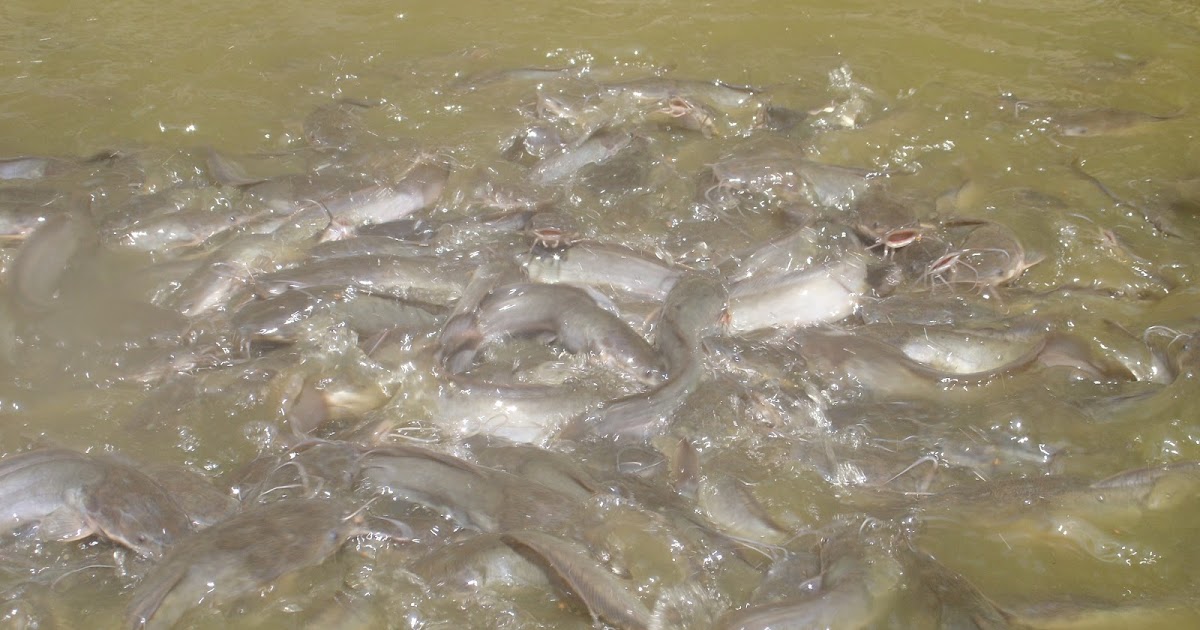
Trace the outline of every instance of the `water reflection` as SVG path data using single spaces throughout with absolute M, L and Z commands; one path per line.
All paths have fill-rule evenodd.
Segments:
M 10 518 L 4 551 L 6 618 L 19 625 L 105 620 L 102 625 L 312 624 L 633 627 L 1182 625 L 1195 620 L 1187 526 L 1196 510 L 1196 355 L 1194 118 L 1185 106 L 1197 60 L 1192 9 L 1171 4 L 896 8 L 760 4 L 742 9 L 604 3 L 546 7 L 538 22 L 473 4 L 385 10 L 369 2 L 266 16 L 240 5 L 199 15 L 128 5 L 88 18 L 91 8 L 64 1 L 60 11 L 18 6 L 0 54 L 5 114 L 13 124 L 0 163 L 0 410 L 0 503 Z M 596 34 L 596 14 L 608 15 L 618 38 Z

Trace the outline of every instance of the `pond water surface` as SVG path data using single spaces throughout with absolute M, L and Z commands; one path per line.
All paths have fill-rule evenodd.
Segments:
M 678 2 L 242 2 L 9 0 L 0 11 L 0 158 L 52 158 L 0 182 L 0 454 L 56 446 L 137 463 L 184 467 L 251 504 L 305 496 L 370 506 L 364 528 L 333 552 L 217 599 L 197 591 L 177 627 L 725 627 L 1008 627 L 1185 627 L 1200 623 L 1195 536 L 1200 515 L 1200 340 L 1200 111 L 1200 7 L 1190 0 Z M 14 627 L 128 627 L 156 566 L 105 539 L 43 540 L 23 521 L 0 540 L 0 620 Z M 400 288 L 381 289 L 364 266 L 304 287 L 281 276 L 380 220 L 333 226 L 349 184 L 268 194 L 253 187 L 295 176 L 400 187 L 416 166 L 432 166 L 446 181 L 387 234 L 427 264 Z M 647 375 L 607 337 L 579 349 L 553 316 L 517 333 L 495 284 L 469 303 L 470 279 L 513 262 L 517 280 L 548 282 L 588 246 L 652 261 L 656 269 L 732 291 L 711 317 L 683 290 L 644 294 L 620 288 L 655 273 L 590 261 L 589 293 L 556 292 L 543 308 L 631 335 L 660 361 Z M 430 481 L 382 480 L 369 449 L 399 444 L 453 455 L 490 480 L 482 499 Z M 240 327 L 238 311 L 289 288 L 324 310 L 282 338 Z M 690 378 L 696 382 L 648 413 L 650 428 L 600 429 L 613 400 Z M 426 318 L 402 330 L 355 324 L 379 316 L 324 306 L 381 298 L 378 310 L 412 299 Z M 843 278 L 798 297 L 773 283 L 809 268 Z M 191 566 L 240 576 L 225 556 L 201 551 Z M 455 315 L 472 317 L 469 354 L 450 343 Z M 599 141 L 606 155 L 572 166 L 551 161 Z M 513 455 L 483 437 L 518 439 L 538 448 Z M 577 556 L 557 557 L 538 542 L 546 532 Z M 336 458 L 300 457 L 326 444 L 350 445 Z M 319 401 L 313 427 L 302 424 L 304 395 Z M 793 296 L 752 313 L 761 293 Z M 798 314 L 818 300 L 833 300 L 809 321 Z M 535 498 L 548 486 L 570 509 Z M 559 222 L 540 232 L 531 215 Z

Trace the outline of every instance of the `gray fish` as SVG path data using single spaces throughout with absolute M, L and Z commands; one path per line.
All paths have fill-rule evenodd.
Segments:
M 722 110 L 733 110 L 753 103 L 762 90 L 753 87 L 733 85 L 719 81 L 699 81 L 653 78 L 647 78 L 620 83 L 612 83 L 604 86 L 604 90 L 610 94 L 630 94 L 645 100 L 664 101 L 674 97 L 680 97 L 696 99 L 706 102 Z
M 582 546 L 576 543 L 535 531 L 519 531 L 506 534 L 501 537 L 504 542 L 518 551 L 527 553 L 553 572 L 553 576 L 566 585 L 567 590 L 579 598 L 593 616 L 619 628 L 635 630 L 649 628 L 651 623 L 651 613 L 637 597 L 609 571 L 592 558 Z
M 737 284 L 730 290 L 726 327 L 730 333 L 737 334 L 769 328 L 786 329 L 836 322 L 853 314 L 867 289 L 867 276 L 866 265 L 861 256 L 853 252 L 847 252 L 843 257 L 813 267 L 767 277 L 751 278 Z
M 4 458 L 0 463 L 0 527 L 5 531 L 36 525 L 36 538 L 43 540 L 75 540 L 95 535 L 127 547 L 144 556 L 157 558 L 172 543 L 190 531 L 190 522 L 168 493 L 154 481 L 128 464 L 109 458 L 97 458 L 64 449 L 42 449 Z
M 341 196 L 320 200 L 321 204 L 331 216 L 334 223 L 342 229 L 393 222 L 432 205 L 440 198 L 450 172 L 449 166 L 440 160 L 429 161 L 423 160 L 413 165 L 399 182 L 389 185 L 377 185 L 350 191 Z
M 362 119 L 363 112 L 375 106 L 375 103 L 343 98 L 331 103 L 327 103 L 318 107 L 306 117 L 303 123 L 304 135 L 308 143 L 316 147 L 345 150 L 369 137 L 369 130 Z
M 148 476 L 130 465 L 107 457 L 97 460 L 103 465 L 103 476 L 83 494 L 81 507 L 86 520 L 97 534 L 125 546 L 146 557 L 160 557 L 171 545 L 191 532 L 191 520 L 168 491 Z
M 1061 112 L 1050 116 L 1055 130 L 1061 135 L 1067 137 L 1085 137 L 1126 135 L 1134 133 L 1151 124 L 1174 119 L 1182 115 L 1182 111 L 1171 115 L 1159 116 L 1137 111 L 1116 109 L 1092 109 Z
M 299 258 L 302 252 L 294 243 L 268 235 L 247 235 L 229 242 L 209 255 L 201 266 L 185 279 L 174 294 L 162 297 L 162 301 L 189 318 L 196 318 L 224 309 L 231 310 L 241 305 L 233 299 L 240 294 L 250 297 L 245 281 L 258 274 L 274 270 Z
M 60 162 L 57 158 L 37 157 L 21 157 L 0 159 L 0 180 L 26 180 L 39 179 L 46 177 L 48 173 L 53 171 Z
M 232 157 L 210 148 L 206 153 L 206 164 L 209 175 L 214 179 L 216 184 L 228 186 L 247 186 L 260 183 L 278 177 L 289 175 L 301 175 L 307 171 L 307 157 L 299 153 Z
M 12 289 L 19 304 L 28 311 L 43 311 L 53 306 L 57 300 L 62 281 L 74 259 L 95 244 L 95 227 L 87 217 L 80 213 L 65 213 L 54 216 L 35 231 L 23 244 L 13 265 Z
M 368 488 L 434 509 L 445 514 L 461 526 L 484 532 L 501 532 L 530 528 L 552 531 L 579 528 L 583 502 L 577 498 L 557 491 L 533 481 L 501 471 L 485 468 L 448 455 L 421 448 L 394 445 L 369 451 L 362 459 L 362 479 Z
M 647 392 L 611 401 L 598 410 L 577 416 L 562 432 L 561 439 L 577 439 L 585 435 L 633 435 L 645 438 L 660 430 L 661 426 L 697 387 L 704 373 L 704 368 L 699 356 L 701 338 L 717 328 L 720 316 L 726 305 L 726 291 L 722 282 L 710 276 L 691 274 L 683 277 L 675 284 L 663 308 L 656 340 L 656 348 L 666 359 L 667 381 Z
M 17 203 L 13 204 L 7 204 L 0 198 L 0 244 L 20 242 L 27 238 L 49 218 L 54 215 L 67 211 L 59 207 L 57 193 L 47 193 L 49 196 L 46 205 Z M 6 191 L 0 190 L 0 197 Z
M 919 551 L 907 555 L 906 567 L 917 577 L 914 589 L 917 593 L 927 594 L 933 599 L 930 603 L 940 628 L 973 628 L 977 630 L 1005 630 L 1013 625 L 1003 611 L 964 576 L 949 569 L 934 558 Z
M 323 500 L 289 500 L 250 508 L 187 539 L 171 549 L 161 561 L 152 568 L 135 590 L 128 612 L 128 628 L 170 628 L 190 610 L 201 604 L 218 605 L 268 585 L 283 575 L 321 563 L 338 550 L 345 540 L 364 530 L 340 502 Z
M 624 247 L 606 244 L 578 243 L 559 251 L 533 256 L 526 265 L 530 279 L 538 282 L 561 283 L 590 287 L 604 291 L 612 291 L 637 298 L 659 301 L 664 300 L 683 272 L 648 254 Z
M 194 529 L 202 529 L 222 521 L 236 513 L 240 506 L 239 502 L 230 494 L 219 489 L 204 476 L 181 467 L 168 465 L 151 465 L 142 467 L 142 471 L 167 492 L 174 502 L 188 517 Z
M 799 154 L 772 152 L 725 159 L 711 166 L 711 178 L 707 187 L 699 191 L 699 198 L 710 203 L 725 204 L 730 193 L 744 193 L 762 195 L 788 200 L 801 200 L 817 206 L 842 210 L 851 209 L 857 200 L 868 192 L 880 174 L 872 171 L 844 166 L 825 164 L 806 159 Z
M 497 534 L 477 534 L 463 541 L 442 546 L 414 563 L 412 570 L 432 585 L 440 588 L 445 587 L 474 595 L 480 590 L 498 586 L 530 586 L 542 588 L 550 587 L 550 583 L 541 566 L 525 558 L 502 541 L 502 536 Z
M 717 624 L 718 628 L 733 630 L 781 630 L 821 628 L 868 628 L 880 618 L 901 589 L 902 567 L 881 539 L 863 537 L 855 527 L 824 542 L 821 551 L 822 576 L 820 589 L 815 594 L 797 593 L 798 597 L 788 598 L 777 602 L 754 605 L 729 614 Z
M 311 319 L 319 315 L 326 315 L 334 321 L 343 323 L 364 338 L 386 330 L 420 332 L 432 329 L 438 321 L 432 306 L 390 298 L 357 293 L 340 287 L 315 287 L 310 289 L 290 291 L 246 304 L 232 316 L 231 322 L 241 339 L 290 343 L 298 340 L 306 331 Z
M 63 449 L 42 449 L 6 457 L 0 461 L 0 517 L 0 531 L 9 532 L 32 525 L 38 526 L 37 537 L 47 540 L 71 540 L 86 537 L 89 533 L 81 515 L 68 502 L 70 498 L 81 494 L 87 485 L 102 475 L 102 467 L 83 454 Z
M 574 176 L 586 166 L 604 163 L 612 158 L 631 144 L 633 137 L 627 132 L 617 130 L 601 129 L 583 142 L 560 153 L 539 161 L 532 169 L 530 173 L 531 180 L 536 184 L 545 185 L 560 183 Z
M 720 531 L 737 539 L 774 544 L 786 543 L 791 534 L 773 519 L 744 482 L 725 474 L 716 474 L 709 478 L 702 478 L 697 491 L 697 504 L 706 516 Z
M 465 283 L 458 265 L 432 257 L 416 257 L 367 255 L 341 257 L 327 260 L 311 259 L 295 267 L 257 277 L 256 283 L 260 291 L 267 295 L 279 295 L 291 289 L 308 289 L 319 286 L 353 288 L 366 294 L 420 300 L 435 303 L 445 303 L 458 298 Z
M 81 171 L 99 163 L 108 162 L 118 157 L 118 153 L 111 151 L 101 151 L 89 157 L 80 159 L 76 158 L 70 158 L 27 156 L 0 159 L 0 181 L 9 180 L 34 180 L 59 176 L 77 171 Z
M 658 353 L 639 335 L 615 315 L 601 308 L 581 289 L 564 285 L 534 284 L 519 284 L 495 289 L 480 305 L 476 321 L 483 342 L 494 342 L 508 337 L 552 334 L 569 352 L 577 353 L 586 351 L 595 355 L 605 364 L 641 382 L 651 384 L 657 383 L 663 370 Z M 458 358 L 453 362 L 460 365 L 466 358 Z
M 589 383 L 583 383 L 558 386 L 519 383 L 501 384 L 451 374 L 439 400 L 439 423 L 457 434 L 464 435 L 485 434 L 508 439 L 515 442 L 541 444 L 562 427 L 563 423 L 597 405 L 612 396 Z

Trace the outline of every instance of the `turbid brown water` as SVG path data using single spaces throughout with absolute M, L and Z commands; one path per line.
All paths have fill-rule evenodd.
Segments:
M 868 516 L 913 529 L 909 538 L 1016 623 L 1154 624 L 1196 622 L 1197 505 L 1190 479 L 1168 478 L 1169 509 L 1145 509 L 1117 522 L 1057 505 L 1047 519 L 1022 516 L 1021 500 L 987 487 L 1051 487 L 1021 478 L 1070 476 L 1082 488 L 1123 470 L 1200 460 L 1196 360 L 1200 216 L 1195 76 L 1200 75 L 1200 8 L 1186 0 L 877 3 L 870 0 L 736 3 L 588 1 L 567 3 L 292 1 L 286 8 L 243 2 L 9 0 L 0 20 L 0 454 L 46 445 L 119 454 L 127 461 L 186 466 L 219 481 L 232 480 L 261 450 L 277 456 L 288 446 L 286 382 L 311 383 L 337 420 L 364 435 L 417 438 L 462 457 L 462 432 L 486 431 L 508 408 L 567 421 L 601 399 L 644 396 L 645 387 L 542 343 L 507 340 L 477 362 L 480 379 L 519 374 L 492 399 L 439 400 L 449 386 L 421 332 L 376 330 L 369 341 L 323 314 L 290 330 L 282 352 L 267 347 L 279 338 L 255 332 L 248 352 L 222 320 L 280 286 L 274 265 L 300 264 L 317 251 L 297 248 L 343 229 L 324 220 L 346 176 L 394 186 L 425 153 L 451 169 L 441 198 L 398 229 L 428 256 L 419 274 L 439 288 L 415 295 L 359 283 L 354 289 L 372 300 L 398 294 L 451 307 L 477 264 L 498 251 L 544 255 L 522 230 L 472 220 L 479 199 L 561 206 L 578 241 L 597 251 L 629 249 L 676 275 L 708 271 L 805 223 L 856 226 L 833 215 L 857 190 L 798 176 L 748 184 L 718 205 L 708 175 L 716 164 L 751 155 L 764 179 L 784 171 L 771 155 L 853 176 L 906 211 L 897 225 L 1003 224 L 1020 244 L 1022 262 L 994 240 L 966 245 L 930 226 L 901 247 L 866 249 L 873 291 L 911 293 L 915 301 L 861 304 L 885 321 L 991 326 L 1024 315 L 1053 324 L 1055 354 L 988 379 L 938 381 L 891 349 L 854 360 L 825 342 L 861 324 L 852 317 L 832 332 L 753 340 L 738 354 L 701 344 L 699 384 L 670 409 L 675 430 L 698 450 L 701 471 L 730 476 L 794 551 L 814 552 L 823 536 L 845 543 Z M 595 491 L 579 541 L 664 619 L 701 628 L 751 603 L 763 563 L 784 552 L 752 541 L 754 552 L 699 530 L 693 502 L 675 497 L 662 462 L 632 465 L 634 446 L 586 442 L 553 447 L 597 472 L 640 471 Z M 251 594 L 222 609 L 229 623 L 281 624 L 346 614 L 437 625 L 494 627 L 500 610 L 511 627 L 589 627 L 589 610 L 562 592 L 527 586 L 448 594 L 408 573 L 409 546 L 358 541 L 261 597 Z M 95 540 L 0 550 L 5 623 L 39 618 L 120 628 L 147 561 L 130 559 L 131 571 L 81 566 L 111 565 L 116 546 Z M 68 261 L 21 251 L 19 240 L 40 225 L 75 224 L 55 216 L 96 218 L 100 246 L 74 247 Z M 264 226 L 276 200 L 258 179 L 298 174 L 330 185 L 286 200 L 313 211 L 273 233 Z M 909 627 L 935 618 L 919 604 L 889 597 L 868 618 L 875 626 Z M 639 303 L 613 294 L 626 325 L 654 341 L 662 297 Z M 316 465 L 299 463 L 270 495 L 327 491 Z M 927 493 L 969 497 L 950 517 L 921 521 Z M 530 108 L 557 112 L 550 140 L 526 129 Z M 871 275 L 886 260 L 906 274 L 890 286 Z M 597 147 L 603 155 L 553 159 L 562 148 Z M 1004 496 L 1000 523 L 978 504 Z M 996 269 L 996 288 L 980 296 L 979 276 Z M 878 545 L 849 555 L 901 557 Z M 173 222 L 167 208 L 187 207 L 187 223 Z M 52 267 L 35 273 L 25 264 L 47 257 Z M 451 520 L 428 527 L 439 543 Z M 237 166 L 211 167 L 213 150 Z M 414 507 L 394 518 L 434 518 Z M 50 592 L 25 597 L 34 578 Z M 699 601 L 689 618 L 674 601 Z M 519 403 L 504 392 L 540 392 Z M 515 162 L 502 157 L 523 137 Z

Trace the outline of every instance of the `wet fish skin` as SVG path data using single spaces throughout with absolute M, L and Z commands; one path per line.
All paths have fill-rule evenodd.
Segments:
M 644 100 L 665 101 L 675 96 L 697 99 L 710 104 L 721 110 L 732 110 L 754 103 L 757 96 L 763 93 L 763 90 L 747 86 L 739 86 L 717 81 L 702 81 L 654 78 L 647 78 L 618 83 L 611 83 L 604 86 L 604 90 L 611 95 L 627 93 Z
M 70 516 L 76 510 L 68 504 L 68 499 L 81 493 L 90 480 L 101 476 L 102 468 L 81 453 L 64 449 L 41 449 L 9 456 L 0 461 L 0 515 L 4 516 L 0 524 L 0 531 L 7 532 L 54 517 L 56 513 L 76 523 L 74 527 L 68 525 L 65 532 L 50 523 L 38 533 L 52 539 L 72 540 L 89 535 L 81 516 Z
M 806 160 L 800 164 L 799 172 L 807 187 L 806 194 L 812 202 L 825 207 L 846 210 L 855 207 L 859 199 L 872 190 L 882 174 L 871 170 L 854 167 L 827 164 Z
M 1182 109 L 1174 113 L 1160 116 L 1141 111 L 1107 107 L 1087 108 L 1073 107 L 1067 104 L 1048 101 L 1027 101 L 1006 97 L 1001 105 L 1001 110 L 1010 108 L 1019 118 L 1027 113 L 1031 117 L 1049 122 L 1049 130 L 1058 135 L 1065 137 L 1121 136 L 1135 133 L 1142 130 L 1149 125 L 1178 118 L 1185 114 L 1186 109 Z
M 41 157 L 17 157 L 0 159 L 0 180 L 40 179 L 46 175 L 47 171 L 51 170 L 54 159 Z
M 276 177 L 287 175 L 301 175 L 307 171 L 306 164 L 307 156 L 297 152 L 262 155 L 231 157 L 210 147 L 205 153 L 207 173 L 219 185 L 243 187 L 261 183 Z
M 937 385 L 938 374 L 911 360 L 896 348 L 882 342 L 863 336 L 811 329 L 797 339 L 798 345 L 797 351 L 804 357 L 807 369 L 817 378 L 843 383 L 848 387 L 861 389 L 867 395 L 880 398 L 930 396 L 941 389 Z
M 470 435 L 481 433 L 524 443 L 543 444 L 562 427 L 563 423 L 601 403 L 606 398 L 595 388 L 576 386 L 571 387 L 519 384 L 498 384 L 451 374 L 439 405 L 439 421 L 461 434 Z
M 697 200 L 713 204 L 722 205 L 732 202 L 728 195 L 743 194 L 779 196 L 786 199 L 800 195 L 801 178 L 798 172 L 799 157 L 792 154 L 769 152 L 748 155 L 727 157 L 713 164 L 701 178 L 702 185 L 697 192 Z
M 587 166 L 606 162 L 631 144 L 633 136 L 627 132 L 616 130 L 600 130 L 585 141 L 560 153 L 540 161 L 530 170 L 530 180 L 539 185 L 549 185 L 559 183 L 572 177 Z
M 1162 599 L 1151 597 L 1123 599 L 1119 601 L 1108 601 L 1087 597 L 1069 596 L 1038 602 L 1028 602 L 1013 606 L 1006 606 L 1001 609 L 1005 617 L 1010 623 L 1007 627 L 1052 629 L 1061 628 L 1113 629 L 1158 627 L 1163 628 L 1192 627 L 1200 623 L 1200 613 L 1189 603 L 1169 598 Z
M 228 217 L 217 213 L 200 211 L 182 211 L 177 213 L 152 218 L 140 221 L 117 234 L 107 241 L 112 247 L 137 251 L 161 253 L 184 248 L 196 247 L 237 227 L 237 223 Z
M 755 128 L 778 132 L 788 132 L 811 116 L 810 112 L 786 107 L 763 104 L 755 121 Z
M 458 374 L 468 369 L 482 340 L 477 324 L 479 306 L 496 287 L 521 280 L 521 271 L 512 261 L 492 261 L 477 267 L 454 306 L 439 335 L 436 360 L 439 366 L 451 374 Z
M 967 283 L 982 290 L 989 290 L 1010 283 L 1031 267 L 1042 261 L 1042 256 L 1029 256 L 1013 231 L 1003 224 L 987 222 L 972 229 L 962 243 L 961 249 L 963 264 L 956 265 L 949 271 L 949 282 Z
M 250 470 L 240 476 L 236 483 L 236 491 L 242 503 L 249 505 L 290 498 L 311 498 L 314 492 L 340 499 L 354 488 L 361 471 L 360 463 L 364 453 L 360 445 L 343 441 L 308 438 L 301 434 L 295 437 L 296 444 L 278 456 L 266 458 L 250 466 Z
M 289 343 L 298 341 L 312 318 L 327 314 L 335 321 L 344 323 L 362 337 L 367 337 L 385 330 L 425 331 L 433 328 L 439 320 L 430 306 L 397 299 L 358 294 L 340 287 L 316 287 L 306 290 L 290 291 L 246 304 L 232 316 L 231 323 L 241 339 L 249 341 L 263 341 Z
M 361 232 L 353 238 L 322 242 L 309 248 L 308 253 L 311 258 L 325 260 L 338 258 L 371 255 L 410 256 L 422 256 L 430 254 L 430 249 L 428 245 L 398 239 L 393 237 L 378 235 L 363 235 Z
M 558 579 L 565 583 L 569 591 L 580 598 L 594 616 L 622 629 L 639 630 L 649 628 L 651 624 L 651 612 L 617 578 L 589 555 L 583 547 L 576 543 L 536 531 L 517 531 L 502 535 L 501 540 L 520 552 L 528 552 L 542 564 L 550 569 Z
M 991 327 L 948 327 L 895 324 L 876 324 L 860 329 L 862 334 L 878 339 L 901 350 L 907 357 L 931 370 L 942 373 L 938 380 L 948 382 L 957 379 L 964 383 L 974 382 L 983 383 L 1000 376 L 1018 371 L 1031 365 L 1046 347 L 1048 337 L 1044 325 L 1039 326 L 1037 322 L 1009 319 Z
M 1158 116 L 1139 111 L 1102 108 L 1104 109 L 1079 110 L 1055 114 L 1050 117 L 1054 128 L 1059 135 L 1066 137 L 1082 137 L 1113 136 L 1130 134 L 1150 124 L 1174 119 L 1182 115 L 1182 112 L 1165 116 Z
M 246 186 L 243 192 L 245 198 L 255 204 L 266 208 L 273 212 L 286 215 L 294 212 L 300 207 L 314 202 L 318 204 L 327 204 L 346 197 L 353 191 L 371 188 L 376 185 L 339 173 L 318 171 L 304 174 L 279 176 Z
M 62 281 L 74 259 L 95 244 L 95 227 L 85 215 L 73 212 L 56 215 L 45 222 L 24 242 L 13 265 L 12 278 L 12 288 L 19 304 L 29 312 L 45 311 L 55 304 Z
M 0 159 L 0 181 L 15 180 L 33 180 L 54 177 L 82 170 L 95 165 L 109 162 L 120 156 L 115 151 L 101 151 L 91 156 L 83 158 L 68 158 L 41 156 L 25 156 Z
M 439 160 L 422 161 L 413 165 L 404 178 L 395 184 L 374 186 L 351 192 L 342 197 L 323 200 L 321 203 L 341 229 L 394 222 L 404 218 L 435 203 L 440 197 L 450 174 L 450 166 Z
M 158 558 L 173 544 L 191 532 L 191 521 L 167 491 L 152 479 L 127 464 L 113 460 L 102 460 L 105 468 L 102 479 L 85 493 L 81 507 L 88 521 L 98 534 L 123 545 L 146 557 Z
M 230 494 L 219 489 L 205 477 L 182 467 L 167 465 L 150 465 L 142 467 L 145 474 L 153 479 L 155 483 L 163 489 L 187 516 L 193 529 L 199 530 L 220 522 L 233 515 L 240 507 L 239 502 Z
M 1116 195 L 1111 189 L 1098 179 L 1083 169 L 1083 160 L 1077 159 L 1071 163 L 1071 169 L 1077 174 L 1094 185 L 1101 192 L 1119 206 L 1133 208 L 1160 233 L 1177 238 L 1183 238 L 1187 236 L 1186 232 L 1181 231 L 1176 219 L 1180 218 L 1175 207 L 1155 207 L 1141 203 L 1132 203 Z
M 860 198 L 869 193 L 880 174 L 866 169 L 822 163 L 807 159 L 798 154 L 769 152 L 727 158 L 711 166 L 711 178 L 698 193 L 698 200 L 721 204 L 728 202 L 726 195 L 740 193 L 766 195 L 786 200 L 805 201 L 816 206 L 839 210 L 851 210 Z
M 859 391 L 863 395 L 882 400 L 892 397 L 907 399 L 936 397 L 949 385 L 985 385 L 1012 373 L 1032 367 L 1046 345 L 1047 336 L 1034 334 L 1025 339 L 1017 338 L 1009 342 L 995 342 L 1008 354 L 998 359 L 994 355 L 985 363 L 940 366 L 921 362 L 914 357 L 925 359 L 933 344 L 911 339 L 910 355 L 900 347 L 868 333 L 874 326 L 889 327 L 885 324 L 869 326 L 865 334 L 852 334 L 812 329 L 797 338 L 797 350 L 803 357 L 810 374 L 819 379 L 837 383 L 848 391 Z M 945 336 L 950 344 L 961 343 L 970 348 L 970 338 L 954 342 L 950 333 Z M 977 371 L 953 371 L 955 367 L 964 370 L 980 367 Z
M 6 517 L 0 526 L 7 531 L 29 525 L 38 525 L 38 537 L 47 540 L 72 540 L 97 535 L 122 545 L 145 557 L 159 557 L 170 544 L 192 531 L 188 518 L 163 488 L 130 465 L 110 458 L 98 458 L 68 450 L 51 448 L 27 452 L 0 460 L 0 513 Z
M 541 121 L 536 121 L 513 135 L 510 139 L 505 141 L 507 147 L 503 149 L 502 153 L 506 159 L 519 162 L 527 158 L 541 160 L 568 149 L 568 144 L 561 133 L 554 125 Z
M 160 562 L 152 568 L 135 590 L 127 615 L 127 626 L 136 630 L 169 628 L 200 603 L 219 604 L 268 585 L 285 574 L 321 563 L 338 550 L 344 541 L 361 532 L 361 526 L 347 516 L 349 512 L 341 502 L 316 499 L 297 499 L 250 507 L 223 522 L 195 534 L 169 550 Z
M 647 119 L 669 128 L 678 128 L 699 132 L 708 139 L 717 134 L 716 122 L 720 114 L 717 110 L 697 98 L 676 94 L 657 104 L 657 108 L 647 114 Z
M 170 307 L 190 318 L 197 318 L 222 310 L 231 310 L 241 305 L 233 300 L 239 291 L 248 297 L 250 293 L 245 281 L 257 274 L 275 270 L 281 265 L 289 264 L 301 256 L 301 251 L 295 244 L 281 241 L 270 235 L 246 235 L 222 246 L 207 257 L 202 265 L 184 280 L 177 293 L 167 296 L 162 300 Z
M 580 526 L 582 501 L 531 480 L 502 471 L 485 468 L 458 458 L 421 448 L 394 445 L 369 451 L 362 460 L 362 478 L 368 487 L 442 512 L 464 527 L 490 533 L 532 528 L 550 531 L 570 530 Z
M 867 271 L 864 259 L 857 252 L 846 252 L 842 257 L 804 269 L 766 277 L 752 277 L 734 285 L 730 292 L 726 328 L 732 335 L 768 328 L 797 328 L 838 321 L 852 315 L 866 290 Z
M 745 251 L 734 252 L 718 264 L 718 269 L 727 282 L 738 283 L 754 277 L 775 276 L 804 269 L 812 265 L 814 260 L 819 260 L 839 251 L 838 244 L 848 243 L 847 234 L 839 227 L 832 236 L 826 234 L 827 230 L 812 226 L 805 226 L 753 246 Z
M 18 243 L 26 239 L 42 225 L 47 218 L 62 211 L 62 209 L 36 206 L 32 207 L 21 205 L 13 207 L 5 207 L 0 204 L 0 243 Z
M 520 284 L 496 289 L 480 305 L 476 323 L 484 342 L 498 341 L 511 336 L 525 336 L 549 333 L 555 335 L 567 350 L 574 353 L 589 352 L 599 356 L 603 362 L 643 383 L 656 384 L 663 369 L 659 355 L 644 339 L 616 316 L 600 307 L 584 291 L 568 285 Z
M 1167 465 L 1126 471 L 1091 484 L 1092 489 L 1101 490 L 1126 489 L 1132 494 L 1132 498 L 1144 509 L 1154 511 L 1169 509 L 1200 495 L 1200 462 L 1179 462 Z
M 346 290 L 339 288 L 317 288 L 301 291 L 287 291 L 277 295 L 247 303 L 232 315 L 230 322 L 240 338 L 248 340 L 255 339 L 274 341 L 289 341 L 297 324 L 305 321 L 321 308 L 328 308 L 329 303 L 347 299 Z
M 607 488 L 581 465 L 566 455 L 534 446 L 477 436 L 467 439 L 475 460 L 485 466 L 498 469 L 533 481 L 581 501 L 586 501 L 598 493 L 606 492 Z
M 460 459 L 434 451 L 420 448 L 395 445 L 366 452 L 361 461 L 362 482 L 384 493 L 426 506 L 446 514 L 460 525 L 485 532 L 494 532 L 499 530 L 496 514 L 500 497 L 486 470 Z
M 716 330 L 727 300 L 727 292 L 723 283 L 715 277 L 702 274 L 689 274 L 680 279 L 672 289 L 663 308 L 655 347 L 665 358 L 667 369 L 667 381 L 648 392 L 611 401 L 598 410 L 577 416 L 560 434 L 559 439 L 577 439 L 585 435 L 609 436 L 626 435 L 648 438 L 660 428 L 659 424 L 673 413 L 698 386 L 705 370 L 699 358 L 701 337 Z
M 697 504 L 709 520 L 721 531 L 736 538 L 778 544 L 786 542 L 790 536 L 787 530 L 774 521 L 744 482 L 727 475 L 714 475 L 713 478 L 702 477 L 697 492 Z
M 912 553 L 904 554 L 904 564 L 915 578 L 914 591 L 930 594 L 932 600 L 931 605 L 939 627 L 972 628 L 979 630 L 1005 630 L 1013 626 L 1005 612 L 989 599 L 964 576 L 948 568 L 932 557 L 915 549 Z
M 439 588 L 446 587 L 468 593 L 476 593 L 479 589 L 497 586 L 520 586 L 549 587 L 550 583 L 541 567 L 522 556 L 502 541 L 502 534 L 478 534 L 461 541 L 442 546 L 415 562 L 411 569 L 428 582 Z
M 722 630 L 766 630 L 826 628 L 867 628 L 882 615 L 901 589 L 902 567 L 882 540 L 860 536 L 855 527 L 824 542 L 821 549 L 822 581 L 818 593 L 810 596 L 751 606 L 729 614 L 717 623 Z
M 773 561 L 762 580 L 755 589 L 751 600 L 752 604 L 773 602 L 788 599 L 820 587 L 821 581 L 821 570 L 819 548 L 808 550 L 790 550 L 781 557 Z
M 664 300 L 683 272 L 648 254 L 624 247 L 604 244 L 580 243 L 572 245 L 561 251 L 533 256 L 525 265 L 531 280 L 549 283 L 562 283 L 592 287 L 604 291 L 612 290 L 622 294 L 650 300 Z
M 854 225 L 855 232 L 869 244 L 880 249 L 879 253 L 886 256 L 888 252 L 885 240 L 890 233 L 904 229 L 921 230 L 925 229 L 918 220 L 912 204 L 884 192 L 878 191 L 864 196 L 856 205 L 855 212 L 856 218 Z
M 1053 544 L 1070 544 L 1091 555 L 1103 559 L 1122 543 L 1111 534 L 1137 525 L 1147 513 L 1170 511 L 1200 496 L 1200 463 L 1182 462 L 1173 465 L 1127 471 L 1096 482 L 1073 476 L 1056 475 L 1021 479 L 999 479 L 983 484 L 970 484 L 954 487 L 919 504 L 914 513 L 923 523 L 956 526 L 967 522 L 975 527 L 986 527 Z
M 460 296 L 464 283 L 456 265 L 430 257 L 416 257 L 367 255 L 343 257 L 329 260 L 311 259 L 291 268 L 257 277 L 256 282 L 259 291 L 266 295 L 279 295 L 290 289 L 307 289 L 320 286 L 333 287 L 350 287 L 367 294 L 443 303 L 456 299 Z

